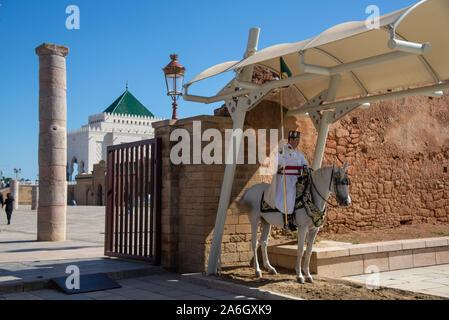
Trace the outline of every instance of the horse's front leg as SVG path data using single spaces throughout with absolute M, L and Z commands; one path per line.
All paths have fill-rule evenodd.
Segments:
M 304 244 L 307 231 L 307 227 L 303 225 L 302 224 L 299 228 L 298 233 L 298 244 L 297 261 L 296 266 L 297 278 L 297 282 L 301 283 L 302 285 L 305 281 L 304 278 L 302 274 L 301 267 L 302 258 L 304 249 Z
M 307 245 L 305 258 L 304 265 L 305 278 L 306 282 L 313 283 L 313 279 L 310 273 L 310 269 L 309 267 L 312 250 L 315 239 L 316 236 L 319 230 L 319 228 L 313 228 L 310 232 L 309 230 Z

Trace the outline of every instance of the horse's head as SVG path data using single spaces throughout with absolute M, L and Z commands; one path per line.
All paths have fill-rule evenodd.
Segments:
M 349 194 L 349 190 L 350 180 L 347 175 L 347 171 L 348 165 L 346 162 L 342 168 L 334 166 L 333 171 L 332 191 L 334 192 L 337 201 L 340 206 L 347 206 L 351 205 L 351 199 Z

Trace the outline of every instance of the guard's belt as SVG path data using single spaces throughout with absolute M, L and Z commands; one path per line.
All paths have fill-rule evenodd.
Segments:
M 303 167 L 301 166 L 286 166 L 285 169 L 285 175 L 300 175 L 301 171 Z M 276 173 L 280 174 L 283 174 L 283 168 L 282 168 Z

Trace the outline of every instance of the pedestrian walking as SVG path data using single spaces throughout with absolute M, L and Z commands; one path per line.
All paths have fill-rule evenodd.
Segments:
M 4 200 L 3 195 L 0 191 L 0 203 L 3 209 L 4 204 Z
M 14 201 L 15 201 L 11 193 L 9 193 L 7 194 L 7 198 L 4 202 L 6 214 L 7 215 L 8 225 L 10 225 L 10 222 L 14 206 Z

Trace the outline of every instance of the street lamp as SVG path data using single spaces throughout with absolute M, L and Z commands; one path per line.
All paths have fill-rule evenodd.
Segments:
M 21 168 L 14 168 L 14 172 L 16 176 L 16 180 L 17 178 L 19 173 L 20 175 L 21 171 Z
M 177 61 L 179 55 L 175 54 L 171 54 L 170 57 L 172 61 L 163 69 L 165 76 L 166 83 L 167 89 L 167 95 L 171 97 L 173 101 L 173 112 L 172 119 L 177 120 L 177 105 L 176 100 L 177 102 L 178 97 L 182 95 L 182 89 L 184 77 L 185 68 Z

